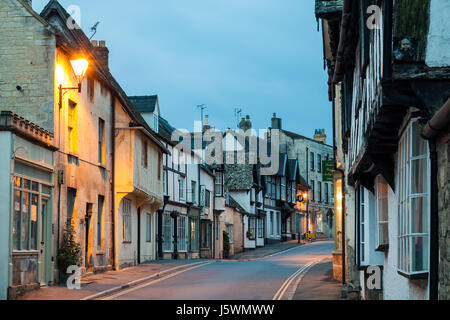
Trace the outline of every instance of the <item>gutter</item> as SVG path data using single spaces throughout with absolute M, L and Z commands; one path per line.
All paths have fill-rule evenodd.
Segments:
M 116 150 L 115 141 L 115 132 L 116 128 L 115 123 L 116 118 L 115 109 L 115 97 L 113 94 L 111 97 L 111 115 L 112 119 L 111 132 L 111 139 L 112 151 L 111 155 L 112 165 L 111 176 L 112 174 L 111 191 L 111 234 L 112 258 L 111 256 L 112 262 L 112 269 L 117 271 L 116 258 L 116 233 L 115 231 L 116 223 L 115 219 L 116 215 L 115 196 L 116 198 L 115 183 L 115 148 Z
M 430 210 L 430 265 L 429 288 L 429 300 L 439 300 L 439 224 L 438 189 L 438 184 L 437 179 L 431 179 L 431 188 L 430 193 L 431 197 Z M 421 134 L 424 139 L 428 140 L 430 149 L 431 173 L 431 177 L 437 177 L 438 173 L 438 166 L 436 144 L 436 140 L 440 132 L 441 132 L 447 127 L 450 122 L 450 98 L 433 117 L 426 125 Z
M 422 137 L 427 140 L 434 139 L 441 132 L 447 127 L 450 122 L 450 97 L 445 104 L 437 111 L 431 120 L 427 123 L 422 132 Z

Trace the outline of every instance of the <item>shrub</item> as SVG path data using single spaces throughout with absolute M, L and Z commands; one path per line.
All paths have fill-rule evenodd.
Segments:
M 230 256 L 229 255 L 230 247 L 230 240 L 228 232 L 224 231 L 223 232 L 223 248 L 225 256 L 226 257 Z
M 58 268 L 63 276 L 65 275 L 68 268 L 73 265 L 80 265 L 81 261 L 81 248 L 80 244 L 76 241 L 75 236 L 75 230 L 71 222 L 67 222 L 64 230 L 62 243 L 59 252 L 57 259 L 58 263 Z

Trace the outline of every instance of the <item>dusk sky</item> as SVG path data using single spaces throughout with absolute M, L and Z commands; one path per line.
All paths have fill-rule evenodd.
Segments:
M 273 112 L 283 119 L 283 128 L 310 137 L 314 135 L 314 129 L 325 128 L 328 136 L 327 143 L 332 143 L 331 105 L 327 98 L 327 75 L 323 68 L 321 34 L 317 30 L 313 0 L 138 0 L 59 0 L 66 9 L 72 4 L 81 8 L 81 26 L 87 35 L 91 35 L 90 29 L 96 22 L 101 21 L 94 40 L 105 40 L 110 52 L 110 68 L 113 75 L 128 95 L 147 95 L 158 94 L 162 114 L 174 127 L 192 130 L 194 120 L 200 120 L 200 112 L 196 106 L 200 104 L 206 104 L 211 125 L 220 129 L 236 128 L 235 107 L 242 108 L 242 116 L 250 114 L 255 130 L 269 127 Z M 48 0 L 33 0 L 33 8 L 40 13 Z

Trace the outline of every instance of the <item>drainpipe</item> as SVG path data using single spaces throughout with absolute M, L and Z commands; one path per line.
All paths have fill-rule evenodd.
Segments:
M 111 260 L 112 258 L 112 269 L 116 271 L 116 238 L 115 225 L 116 227 L 115 218 L 116 217 L 115 212 L 116 208 L 115 207 L 115 122 L 116 118 L 115 111 L 115 99 L 114 95 L 111 95 L 111 111 L 112 115 L 111 134 L 111 145 L 112 151 L 111 155 L 112 159 L 112 168 L 111 173 L 112 177 L 111 188 L 111 237 L 112 255 Z
M 439 296 L 439 222 L 438 199 L 438 184 L 437 179 L 431 179 L 431 188 L 430 193 L 431 197 L 430 210 L 430 271 L 429 300 L 438 300 Z M 438 173 L 438 166 L 436 146 L 436 137 L 447 127 L 450 120 L 450 98 L 426 125 L 421 134 L 424 139 L 428 140 L 430 149 L 431 171 L 431 177 L 437 177 Z

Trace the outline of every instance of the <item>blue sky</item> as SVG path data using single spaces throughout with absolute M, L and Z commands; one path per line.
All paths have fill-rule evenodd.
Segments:
M 283 119 L 283 128 L 312 138 L 315 128 L 326 128 L 329 144 L 332 140 L 331 104 L 327 101 L 327 78 L 323 66 L 323 52 L 321 38 L 314 15 L 314 0 L 176 0 L 59 0 L 63 6 L 78 5 L 81 10 L 81 26 L 89 37 L 90 27 L 100 20 L 97 35 L 92 39 L 105 40 L 110 52 L 110 68 L 113 75 L 129 95 L 145 95 L 158 94 L 162 114 L 174 127 L 192 129 L 194 120 L 200 120 L 200 111 L 195 107 L 200 104 L 206 104 L 211 125 L 220 129 L 235 128 L 234 108 L 241 108 L 243 116 L 249 114 L 255 129 L 268 128 L 273 112 Z M 48 0 L 33 0 L 33 8 L 40 13 Z

